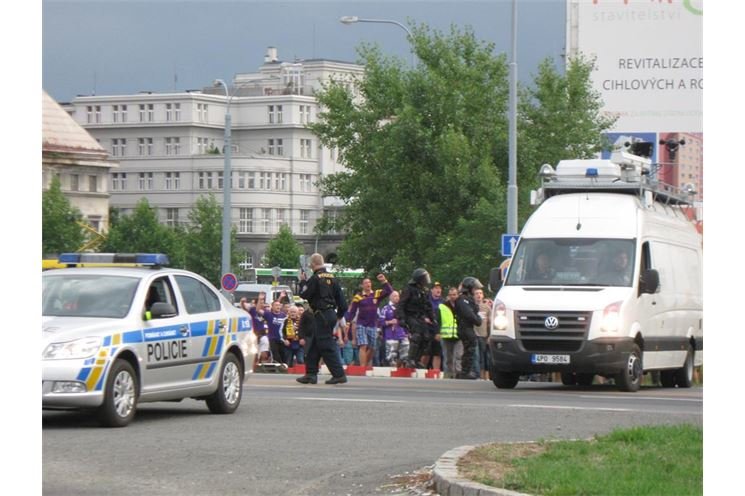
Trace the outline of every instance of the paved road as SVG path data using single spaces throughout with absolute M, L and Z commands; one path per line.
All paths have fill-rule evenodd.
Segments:
M 123 429 L 100 429 L 91 416 L 68 412 L 43 412 L 43 494 L 108 495 L 150 494 L 175 495 L 275 495 L 361 495 L 397 493 L 390 485 L 393 476 L 431 466 L 439 456 L 453 447 L 499 441 L 521 441 L 556 438 L 585 438 L 620 427 L 666 423 L 690 423 L 703 426 L 703 388 L 679 389 L 645 388 L 635 394 L 621 393 L 610 387 L 570 388 L 548 383 L 520 383 L 515 390 L 497 390 L 490 382 L 353 377 L 348 384 L 337 386 L 300 386 L 292 375 L 255 375 L 246 383 L 242 407 L 233 415 L 211 416 L 202 402 L 160 403 L 142 405 L 133 424 Z

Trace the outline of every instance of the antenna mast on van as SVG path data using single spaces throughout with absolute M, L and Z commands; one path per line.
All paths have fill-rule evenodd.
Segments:
M 538 173 L 542 179 L 542 187 L 531 195 L 531 204 L 538 205 L 545 199 L 558 194 L 585 192 L 607 192 L 637 195 L 645 203 L 649 205 L 653 202 L 682 207 L 693 207 L 693 200 L 696 192 L 691 185 L 681 188 L 660 181 L 658 177 L 659 164 L 653 164 L 650 158 L 653 143 L 639 141 L 625 144 L 612 152 L 610 159 L 585 159 L 563 160 L 558 163 L 555 170 L 550 164 L 544 164 Z

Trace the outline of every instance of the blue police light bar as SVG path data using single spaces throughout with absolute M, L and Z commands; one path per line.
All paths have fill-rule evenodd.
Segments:
M 588 168 L 587 167 L 585 176 L 587 177 L 594 178 L 592 177 L 596 178 L 599 176 L 598 169 L 596 168 Z
M 145 266 L 165 266 L 169 265 L 169 259 L 167 255 L 158 253 L 135 253 L 131 254 L 107 253 L 63 253 L 58 258 L 59 263 L 72 265 L 77 264 L 93 263 L 98 264 L 133 264 Z

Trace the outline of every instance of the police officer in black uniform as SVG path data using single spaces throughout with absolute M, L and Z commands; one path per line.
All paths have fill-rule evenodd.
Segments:
M 455 305 L 455 310 L 457 322 L 458 334 L 463 344 L 463 354 L 461 360 L 461 372 L 456 375 L 456 379 L 478 379 L 479 375 L 473 370 L 473 362 L 477 340 L 477 336 L 474 330 L 474 326 L 478 326 L 482 324 L 482 319 L 478 314 L 479 308 L 475 301 L 473 293 L 475 289 L 481 289 L 484 287 L 477 278 L 469 276 L 463 279 L 460 288 L 460 293 Z
M 430 342 L 434 337 L 436 321 L 430 300 L 429 293 L 430 276 L 424 268 L 418 268 L 413 272 L 412 277 L 406 287 L 402 290 L 396 312 L 397 319 L 409 330 L 410 338 L 409 356 L 403 362 L 404 366 L 410 368 L 426 368 L 419 361 L 421 357 L 430 347 Z
M 337 323 L 344 315 L 346 308 L 346 303 L 340 286 L 334 275 L 326 271 L 322 255 L 315 253 L 310 257 L 310 265 L 314 273 L 306 282 L 304 272 L 299 283 L 300 296 L 307 300 L 314 317 L 312 329 L 302 329 L 306 342 L 306 375 L 296 379 L 299 383 L 308 384 L 316 384 L 320 358 L 322 357 L 333 377 L 324 383 L 329 384 L 340 384 L 348 381 L 339 358 L 338 345 L 333 335 L 334 329 Z

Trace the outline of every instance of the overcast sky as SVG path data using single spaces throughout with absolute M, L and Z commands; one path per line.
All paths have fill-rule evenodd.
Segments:
M 346 25 L 339 23 L 340 16 L 353 15 L 363 18 L 395 20 L 409 26 L 422 23 L 447 33 L 452 25 L 472 28 L 478 39 L 494 43 L 496 53 L 510 53 L 512 0 L 346 1 L 296 0 L 287 1 L 151 0 L 146 2 L 130 0 L 43 0 L 42 5 L 42 79 L 44 89 L 58 101 L 69 101 L 79 94 L 113 95 L 150 91 L 159 92 L 203 88 L 217 78 L 229 80 L 237 73 L 258 71 L 268 46 L 276 47 L 281 60 L 323 58 L 353 62 L 357 60 L 356 48 L 363 42 L 377 43 L 386 52 L 410 61 L 410 53 L 405 31 L 395 25 L 366 23 Z M 559 65 L 564 50 L 565 0 L 520 0 L 518 6 L 518 72 L 521 80 L 528 81 L 542 59 L 552 56 Z

